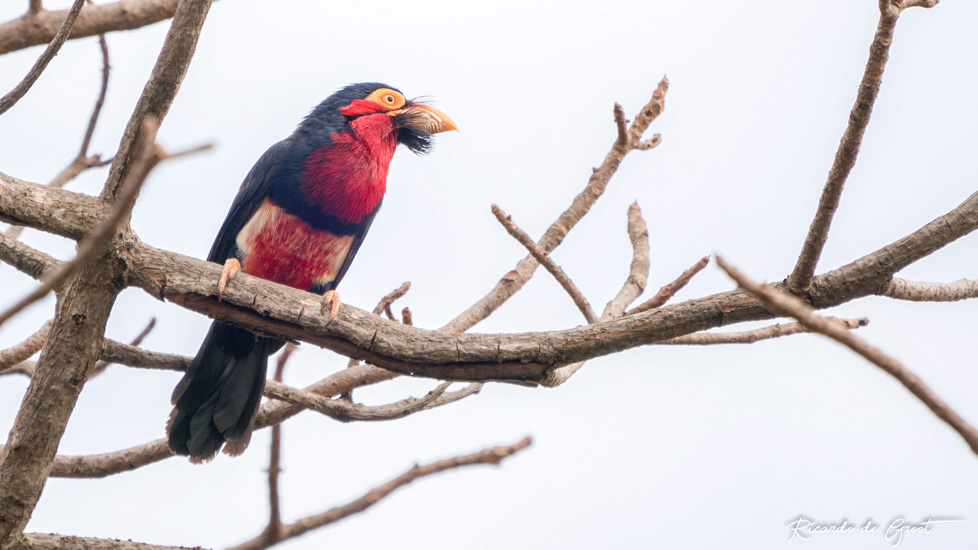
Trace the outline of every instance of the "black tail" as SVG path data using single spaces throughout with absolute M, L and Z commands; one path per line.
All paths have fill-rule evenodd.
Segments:
M 214 322 L 196 356 L 174 391 L 171 400 L 175 406 L 168 425 L 169 447 L 178 454 L 189 455 L 194 462 L 210 459 L 227 442 L 226 452 L 239 455 L 249 443 L 254 418 L 260 401 L 266 375 L 267 358 L 284 344 L 281 340 L 258 336 L 246 330 L 219 322 Z

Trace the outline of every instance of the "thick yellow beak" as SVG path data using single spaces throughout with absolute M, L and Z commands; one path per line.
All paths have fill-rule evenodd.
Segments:
M 408 125 L 431 134 L 439 133 L 452 130 L 459 131 L 456 123 L 446 114 L 440 110 L 432 106 L 421 103 L 412 103 L 399 111 L 411 115 Z

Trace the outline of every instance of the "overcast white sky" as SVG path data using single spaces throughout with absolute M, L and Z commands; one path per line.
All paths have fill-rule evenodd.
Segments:
M 877 1 L 497 2 L 481 10 L 466 2 L 271 2 L 223 0 L 212 8 L 193 65 L 159 136 L 173 150 L 213 140 L 214 152 L 162 165 L 150 176 L 132 220 L 143 241 L 203 259 L 244 174 L 267 147 L 287 135 L 310 108 L 344 84 L 375 79 L 429 98 L 458 122 L 462 133 L 438 136 L 435 152 L 421 159 L 399 150 L 391 170 L 386 202 L 341 289 L 344 302 L 366 309 L 405 279 L 414 284 L 405 300 L 419 326 L 437 328 L 484 294 L 525 254 L 489 213 L 496 202 L 535 237 L 568 205 L 615 138 L 611 104 L 620 101 L 630 116 L 645 103 L 663 73 L 672 81 L 665 112 L 650 131 L 664 135 L 659 149 L 631 154 L 601 201 L 554 255 L 594 304 L 602 305 L 621 287 L 630 256 L 624 213 L 634 199 L 643 207 L 652 240 L 652 292 L 705 254 L 719 253 L 758 279 L 781 280 L 794 263 L 851 107 L 878 17 Z M 835 343 L 808 335 L 738 347 L 691 349 L 648 347 L 591 362 L 566 385 L 552 390 L 493 385 L 461 403 L 385 424 L 343 424 L 306 412 L 284 428 L 283 511 L 289 521 L 345 502 L 413 465 L 534 435 L 534 447 L 498 467 L 456 471 L 414 483 L 365 513 L 287 544 L 286 548 L 887 548 L 881 533 L 830 535 L 789 543 L 785 525 L 801 515 L 826 523 L 954 518 L 967 520 L 904 539 L 901 549 L 956 548 L 978 538 L 978 460 L 964 442 L 894 380 Z M 860 159 L 849 180 L 819 271 L 832 269 L 905 235 L 960 203 L 976 189 L 978 47 L 973 30 L 978 4 L 946 0 L 933 10 L 913 9 L 902 17 Z M 102 480 L 50 480 L 28 529 L 169 544 L 224 546 L 252 537 L 266 524 L 267 431 L 259 431 L 245 456 L 194 466 L 177 458 Z M 95 38 L 70 41 L 27 97 L 0 119 L 0 171 L 29 181 L 48 182 L 75 153 L 98 89 L 100 60 Z M 978 423 L 976 302 L 936 305 L 868 299 L 838 307 L 831 314 L 872 319 L 859 334 L 906 362 L 968 420 Z M 86 386 L 60 449 L 67 454 L 107 452 L 162 437 L 176 374 L 113 367 Z M 111 154 L 159 51 L 168 22 L 109 36 L 113 79 L 92 150 Z M 192 356 L 211 321 L 133 289 L 123 293 L 109 322 L 108 336 L 127 341 L 154 315 L 159 321 L 145 347 Z M 478 330 L 487 332 L 556 329 L 582 324 L 580 313 L 543 271 Z M 905 278 L 947 281 L 977 276 L 978 238 L 972 234 L 906 270 Z M 346 359 L 305 344 L 291 361 L 285 381 L 301 387 L 345 365 Z M 31 308 L 0 330 L 0 347 L 18 342 L 51 316 L 53 298 Z M 406 379 L 355 393 L 369 404 L 425 393 L 435 382 Z M 0 57 L 0 92 L 18 83 L 40 52 L 40 47 Z M 10 427 L 28 381 L 10 376 L 0 378 L 0 428 Z M 679 295 L 684 299 L 732 289 L 732 283 L 712 265 Z M 0 269 L 0 308 L 33 287 L 33 282 L 6 266 Z M 24 240 L 64 259 L 73 255 L 72 242 L 27 231 Z M 85 174 L 70 189 L 94 194 L 104 181 L 105 170 Z M 19 16 L 27 2 L 4 0 L 0 20 Z

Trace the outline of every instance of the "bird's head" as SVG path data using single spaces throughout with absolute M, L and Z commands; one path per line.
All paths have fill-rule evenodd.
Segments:
M 432 106 L 417 100 L 409 100 L 397 89 L 382 83 L 360 83 L 347 86 L 338 91 L 328 98 L 313 111 L 307 121 L 326 118 L 333 119 L 338 115 L 343 117 L 345 126 L 360 118 L 361 123 L 373 120 L 382 121 L 387 118 L 396 134 L 398 143 L 405 144 L 411 151 L 421 154 L 430 150 L 432 134 L 458 129 L 455 123 L 447 114 Z M 384 117 L 384 119 L 371 119 L 365 117 Z

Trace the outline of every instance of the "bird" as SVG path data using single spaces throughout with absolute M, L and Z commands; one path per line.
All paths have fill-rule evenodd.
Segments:
M 269 147 L 247 174 L 206 259 L 224 266 L 217 287 L 218 300 L 238 271 L 322 295 L 322 309 L 336 316 L 341 300 L 335 289 L 346 273 L 383 201 L 390 162 L 399 143 L 418 155 L 430 151 L 433 134 L 458 129 L 451 117 L 425 102 L 407 99 L 400 90 L 380 82 L 350 84 L 329 96 L 312 110 L 287 138 Z M 284 345 L 285 341 L 216 320 L 171 396 L 173 408 L 166 427 L 169 449 L 198 463 L 212 459 L 220 449 L 233 457 L 247 448 L 265 381 L 268 357 Z

